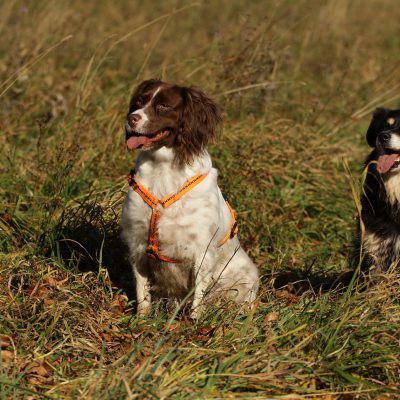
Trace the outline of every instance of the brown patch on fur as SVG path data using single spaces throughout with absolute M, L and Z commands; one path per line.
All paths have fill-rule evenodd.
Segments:
M 209 141 L 215 138 L 218 126 L 222 121 L 221 115 L 215 102 L 198 88 L 173 85 L 163 82 L 157 79 L 151 79 L 141 83 L 135 91 L 131 99 L 127 119 L 131 128 L 135 130 L 135 121 L 129 117 L 137 110 L 145 107 L 148 120 L 146 127 L 147 132 L 140 131 L 144 135 L 153 135 L 166 129 L 170 132 L 166 137 L 153 145 L 153 150 L 165 146 L 174 149 L 177 164 L 190 164 L 195 156 L 200 155 L 206 148 Z M 126 132 L 126 140 L 133 134 Z M 160 89 L 154 97 L 156 89 Z
M 215 138 L 218 126 L 222 121 L 218 108 L 214 101 L 203 93 L 199 88 L 193 87 L 182 87 L 183 109 L 181 120 L 181 127 L 176 139 L 176 156 L 178 160 L 183 163 L 190 163 L 194 157 L 202 153 L 205 149 L 209 141 Z

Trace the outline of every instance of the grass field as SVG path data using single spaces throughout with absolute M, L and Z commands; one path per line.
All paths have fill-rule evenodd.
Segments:
M 349 286 L 336 288 L 335 281 L 349 280 L 348 261 L 356 219 L 356 206 L 362 162 L 368 151 L 364 136 L 373 108 L 379 105 L 396 107 L 400 99 L 399 3 L 395 0 L 271 0 L 244 2 L 239 0 L 138 2 L 126 1 L 9 0 L 0 3 L 0 356 L 0 399 L 199 399 L 244 398 L 273 399 L 400 399 L 400 332 L 399 275 L 386 274 L 380 283 L 366 287 L 355 275 Z M 238 217 L 241 241 L 264 276 L 255 311 L 243 313 L 230 304 L 211 309 L 197 323 L 156 306 L 147 318 L 138 318 L 132 311 L 134 300 L 130 271 L 118 233 L 122 199 L 127 188 L 126 177 L 135 157 L 124 148 L 123 121 L 131 92 L 142 79 L 152 77 L 201 87 L 218 101 L 224 111 L 224 130 L 209 150 L 220 173 L 220 186 L 230 197 Z

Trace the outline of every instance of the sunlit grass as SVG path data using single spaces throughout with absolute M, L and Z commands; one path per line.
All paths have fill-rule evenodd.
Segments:
M 371 285 L 348 273 L 348 260 L 354 229 L 361 164 L 368 150 L 363 138 L 371 110 L 378 105 L 395 106 L 398 99 L 398 6 L 394 0 L 349 1 L 213 2 L 156 2 L 139 4 L 104 0 L 100 2 L 6 2 L 0 5 L 0 119 L 1 160 L 0 179 L 0 399 L 39 398 L 130 399 L 155 398 L 378 398 L 400 397 L 400 333 L 399 278 L 395 273 L 386 274 L 379 284 Z M 123 142 L 123 120 L 132 88 L 143 79 L 156 76 L 169 81 L 200 86 L 220 103 L 225 113 L 224 130 L 210 149 L 223 191 L 229 196 L 238 216 L 241 241 L 263 274 L 257 309 L 242 313 L 232 304 L 215 304 L 198 323 L 157 304 L 147 318 L 135 316 L 131 272 L 119 235 L 119 221 L 126 180 L 135 155 L 126 152 Z

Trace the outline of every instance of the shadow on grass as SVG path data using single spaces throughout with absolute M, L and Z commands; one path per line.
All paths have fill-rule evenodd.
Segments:
M 327 292 L 333 290 L 340 292 L 346 290 L 350 284 L 355 273 L 355 270 L 349 270 L 328 275 L 316 274 L 312 274 L 308 272 L 291 270 L 287 271 L 279 271 L 272 276 L 272 285 L 274 289 L 282 289 L 286 290 L 292 294 L 300 295 L 308 291 L 311 291 L 315 293 Z
M 82 272 L 92 271 L 98 272 L 100 266 L 106 268 L 113 285 L 125 292 L 130 300 L 136 299 L 132 270 L 128 258 L 128 249 L 120 237 L 119 216 L 110 208 L 104 208 L 96 202 L 83 202 L 78 206 L 64 211 L 56 228 L 55 233 L 53 250 L 63 262 L 66 267 L 75 268 Z
M 120 237 L 119 217 L 111 207 L 104 207 L 95 202 L 84 202 L 72 208 L 65 210 L 55 230 L 55 237 L 53 241 L 55 247 L 54 251 L 63 262 L 66 267 L 76 268 L 84 272 L 89 271 L 98 272 L 100 265 L 107 269 L 113 285 L 125 292 L 130 300 L 135 300 L 134 279 L 128 257 L 128 250 Z M 290 270 L 267 274 L 263 283 L 268 286 L 272 283 L 273 289 L 283 289 L 292 294 L 298 295 L 310 291 L 314 293 L 327 292 L 331 290 L 344 291 L 348 288 L 354 274 L 354 269 L 338 273 L 327 275 L 315 273 L 311 273 L 311 267 L 308 271 L 300 270 Z

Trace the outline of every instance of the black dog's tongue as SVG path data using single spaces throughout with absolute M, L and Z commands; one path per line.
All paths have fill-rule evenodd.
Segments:
M 381 174 L 383 174 L 389 171 L 395 162 L 396 161 L 400 158 L 399 154 L 386 154 L 379 156 L 379 157 L 377 161 L 377 171 Z

